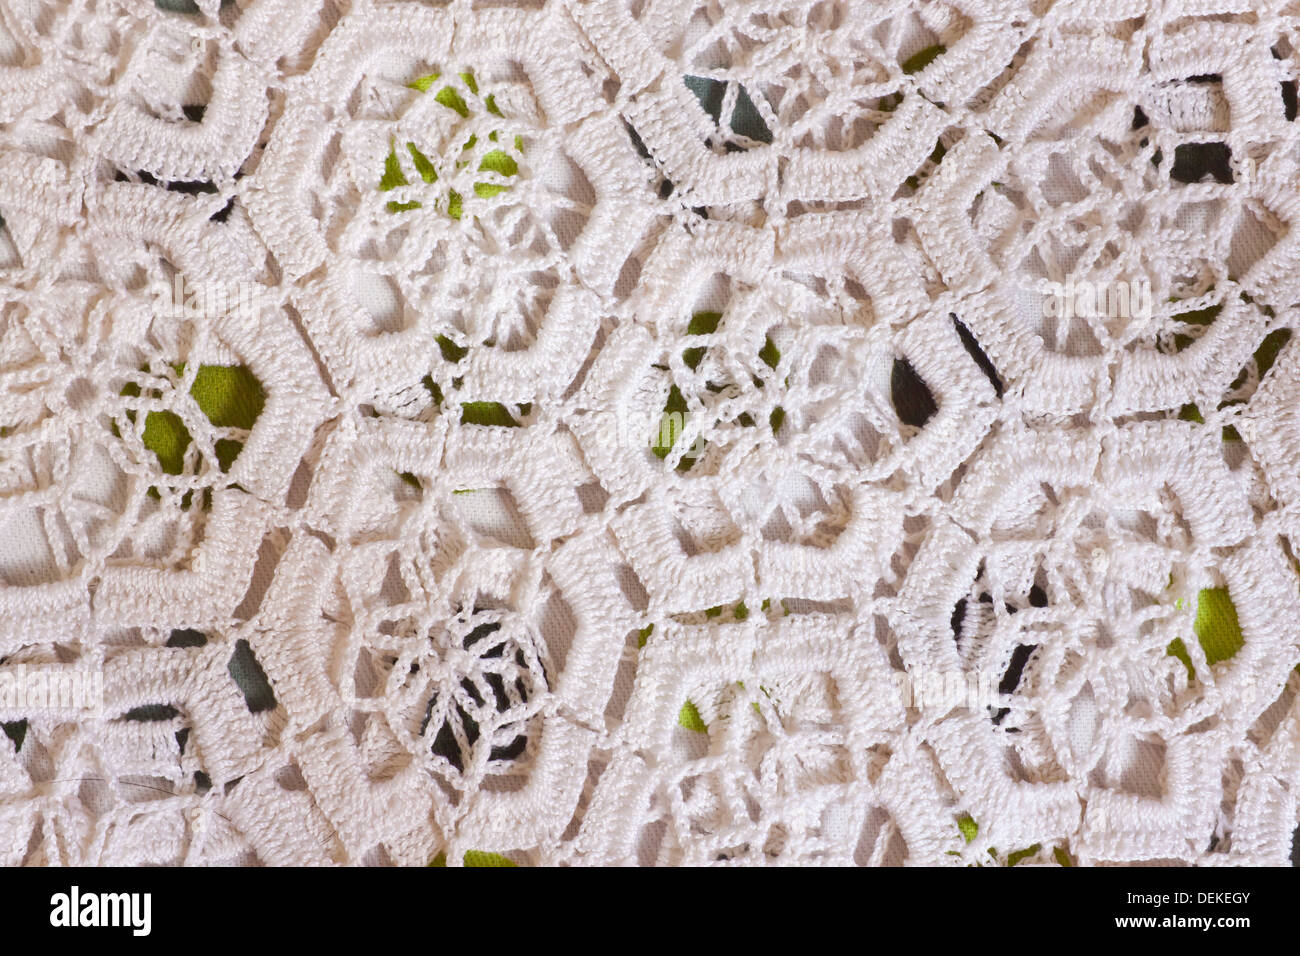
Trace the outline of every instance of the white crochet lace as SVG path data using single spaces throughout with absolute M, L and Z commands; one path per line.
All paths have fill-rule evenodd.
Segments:
M 330 0 L 0 0 L 0 858 L 0 863 L 448 863 L 1279 864 L 1290 858 L 1300 795 L 1300 344 L 1300 125 L 1300 5 L 1293 0 L 597 0 L 401 2 Z M 84 677 L 94 706 L 60 707 L 31 688 Z

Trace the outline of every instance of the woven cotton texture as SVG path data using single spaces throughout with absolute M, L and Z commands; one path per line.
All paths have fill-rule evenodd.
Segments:
M 0 864 L 1286 864 L 1292 855 L 1300 782 L 1300 324 L 1300 5 L 1292 0 L 896 0 L 450 0 L 0 0 Z

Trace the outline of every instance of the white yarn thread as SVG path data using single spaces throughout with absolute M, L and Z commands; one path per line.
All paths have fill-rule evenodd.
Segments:
M 1300 317 L 1296 96 L 1300 19 L 1283 4 L 1027 3 L 986 0 L 884 5 L 804 0 L 558 0 L 513 4 L 268 0 L 56 3 L 0 3 L 0 680 L 39 666 L 88 668 L 104 677 L 96 713 L 0 701 L 0 864 L 476 864 L 495 854 L 526 864 L 826 863 L 967 865 L 1014 862 L 1284 864 L 1300 814 L 1300 579 L 1297 575 L 1300 344 L 1267 351 Z M 266 392 L 252 429 L 215 425 L 192 400 L 200 368 L 243 365 Z M 256 289 L 259 312 L 160 313 L 154 291 L 182 282 Z M 1195 636 L 1200 594 L 1229 593 L 1243 643 L 1220 661 Z M 172 415 L 189 436 L 175 474 L 143 432 Z M 1062 290 L 1126 302 L 1146 282 L 1150 312 L 1062 308 Z M 260 709 L 235 675 L 254 659 L 275 704 Z M 908 376 L 925 384 L 921 413 L 903 411 Z M 222 441 L 241 443 L 229 469 L 217 465 Z M 1208 156 L 1209 176 L 1180 173 Z

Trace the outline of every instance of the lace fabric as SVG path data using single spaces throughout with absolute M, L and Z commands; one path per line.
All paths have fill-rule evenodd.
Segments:
M 0 840 L 2 864 L 1271 864 L 1287 863 L 1300 817 L 1299 345 L 1290 340 L 1300 312 L 1296 110 L 1300 9 L 1295 3 L 761 0 L 552 0 L 534 3 L 301 0 L 0 0 Z

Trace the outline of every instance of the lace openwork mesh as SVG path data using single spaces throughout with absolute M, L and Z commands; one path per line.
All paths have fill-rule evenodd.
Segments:
M 547 2 L 323 0 L 0 0 L 0 863 L 445 863 L 1278 864 L 1290 858 L 1300 790 L 1300 345 L 1289 340 L 1300 319 L 1300 4 L 1292 0 L 551 0 Z M 95 698 L 63 706 L 51 690 L 67 677 Z

